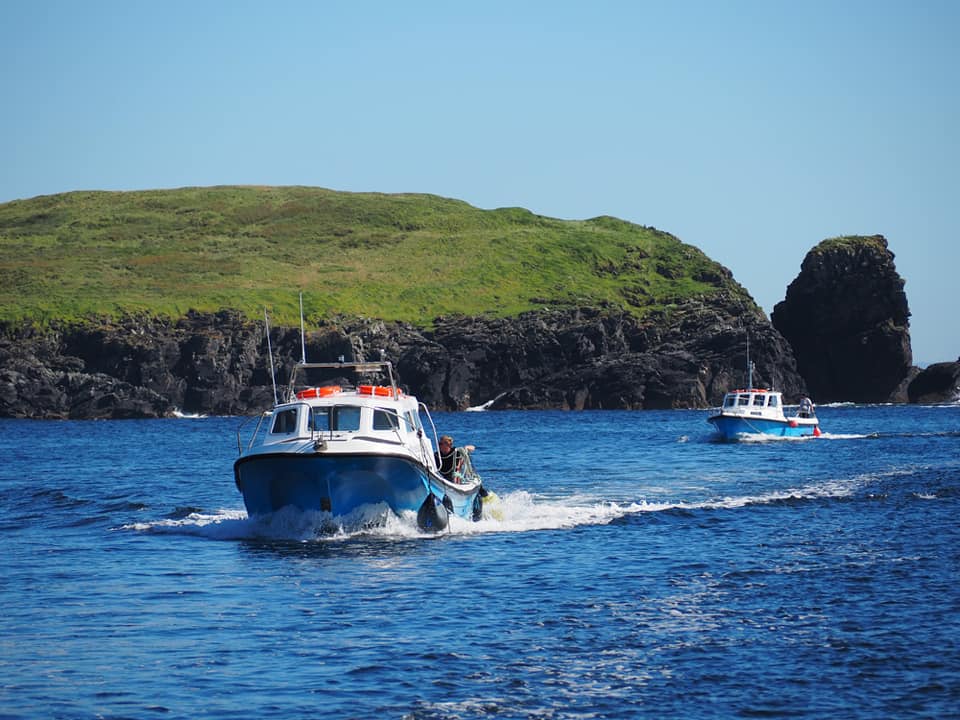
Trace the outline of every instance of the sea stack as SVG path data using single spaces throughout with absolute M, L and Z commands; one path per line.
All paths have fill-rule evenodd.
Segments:
M 786 298 L 775 306 L 771 319 L 774 326 L 792 345 L 798 368 L 816 403 L 850 401 L 863 403 L 892 401 L 910 371 L 912 360 L 909 330 L 909 312 L 903 280 L 896 270 L 893 255 L 883 235 L 842 237 L 824 240 L 806 255 L 799 274 L 787 289 Z

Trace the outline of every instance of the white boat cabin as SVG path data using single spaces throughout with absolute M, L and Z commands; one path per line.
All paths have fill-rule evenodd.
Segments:
M 301 398 L 293 402 L 277 406 L 273 411 L 264 443 L 286 442 L 293 439 L 319 436 L 327 440 L 362 438 L 384 442 L 408 444 L 418 446 L 417 436 L 423 429 L 415 399 L 411 398 L 406 402 L 362 394 L 361 390 L 341 390 L 337 388 L 336 392 L 322 398 Z
M 782 397 L 779 391 L 752 388 L 735 390 L 726 394 L 723 401 L 722 412 L 729 415 L 744 415 L 766 417 L 783 417 Z

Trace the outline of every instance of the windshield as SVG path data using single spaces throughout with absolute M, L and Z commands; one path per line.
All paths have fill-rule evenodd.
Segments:
M 360 427 L 360 417 L 361 409 L 356 406 L 347 406 L 337 406 L 313 408 L 311 416 L 311 428 L 315 431 L 338 431 L 351 432 L 358 431 Z

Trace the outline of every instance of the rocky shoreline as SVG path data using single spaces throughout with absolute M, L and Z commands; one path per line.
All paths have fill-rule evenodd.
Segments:
M 434 409 L 459 410 L 483 404 L 490 408 L 623 409 L 699 408 L 716 404 L 728 388 L 743 383 L 746 335 L 750 333 L 758 381 L 777 386 L 793 397 L 806 392 L 788 345 L 764 318 L 735 316 L 723 309 L 692 301 L 672 308 L 669 316 L 642 323 L 626 313 L 587 308 L 529 313 L 515 319 L 439 318 L 431 330 L 367 319 L 336 319 L 306 332 L 307 357 L 313 361 L 385 359 L 393 361 L 400 383 Z M 140 316 L 111 321 L 47 327 L 6 325 L 0 328 L 0 416 L 43 418 L 109 418 L 164 417 L 178 412 L 237 416 L 269 408 L 273 398 L 264 325 L 226 311 L 211 315 L 193 313 L 177 321 Z M 300 352 L 300 329 L 280 327 L 270 330 L 278 383 L 282 386 Z
M 439 317 L 429 329 L 365 318 L 333 318 L 307 329 L 305 343 L 310 361 L 392 360 L 401 385 L 434 409 L 641 409 L 704 408 L 718 405 L 724 393 L 745 383 L 746 347 L 749 336 L 755 384 L 780 389 L 789 403 L 810 392 L 816 402 L 957 402 L 960 389 L 960 363 L 937 363 L 922 371 L 911 366 L 907 300 L 884 238 L 876 237 L 823 242 L 810 253 L 770 322 L 756 306 L 745 308 L 742 299 L 721 291 L 709 298 L 688 298 L 642 320 L 621 310 L 605 308 L 546 309 L 512 318 Z M 183 413 L 242 415 L 268 410 L 274 400 L 265 325 L 230 310 L 212 314 L 191 313 L 178 320 L 141 315 L 101 321 L 0 324 L 0 418 L 157 418 Z M 270 333 L 278 384 L 282 387 L 301 352 L 300 328 L 276 327 Z

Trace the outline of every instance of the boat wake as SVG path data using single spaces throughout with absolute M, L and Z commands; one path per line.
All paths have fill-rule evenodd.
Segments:
M 866 439 L 874 439 L 879 437 L 879 433 L 874 432 L 868 433 L 837 433 L 821 432 L 820 436 L 779 436 L 752 434 L 739 435 L 736 442 L 748 444 L 757 444 L 786 442 L 790 443 L 799 442 L 811 442 Z M 715 434 L 711 439 L 721 443 L 725 441 Z
M 925 437 L 929 438 L 952 437 L 960 437 L 960 431 L 910 432 L 910 431 L 903 432 L 833 433 L 824 432 L 818 437 L 809 436 L 799 437 L 788 437 L 749 435 L 739 436 L 736 442 L 744 444 L 750 444 L 810 442 L 888 439 L 893 438 L 908 438 Z M 710 436 L 710 442 L 728 442 L 716 435 Z
M 605 524 L 624 514 L 624 508 L 616 503 L 591 501 L 585 498 L 541 499 L 520 490 L 497 498 L 493 507 L 485 510 L 484 518 L 476 522 L 451 515 L 448 531 L 439 534 L 427 533 L 418 528 L 416 513 L 405 512 L 398 516 L 386 506 L 364 506 L 349 516 L 336 518 L 325 512 L 304 512 L 291 507 L 260 517 L 249 518 L 244 510 L 194 511 L 185 514 L 120 526 L 118 530 L 156 534 L 189 535 L 216 540 L 340 541 L 358 537 L 380 536 L 397 538 L 440 537 L 451 535 L 476 535 L 494 532 L 511 532 L 571 528 L 582 525 Z
M 160 519 L 121 526 L 117 530 L 155 534 L 186 535 L 224 541 L 251 540 L 310 542 L 340 542 L 358 538 L 413 539 L 570 529 L 582 526 L 604 525 L 646 513 L 730 510 L 752 506 L 850 497 L 866 486 L 883 478 L 874 475 L 833 481 L 825 480 L 801 487 L 781 489 L 759 494 L 713 497 L 699 501 L 651 502 L 645 499 L 613 501 L 588 495 L 548 498 L 516 490 L 499 497 L 493 508 L 486 508 L 484 517 L 477 522 L 451 516 L 448 530 L 437 535 L 419 530 L 415 512 L 406 512 L 398 516 L 384 506 L 363 506 L 350 516 L 335 518 L 326 512 L 303 512 L 289 507 L 262 517 L 249 518 L 244 510 L 228 509 L 211 512 L 193 509 Z M 904 470 L 897 473 L 908 474 L 913 471 Z

